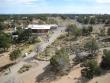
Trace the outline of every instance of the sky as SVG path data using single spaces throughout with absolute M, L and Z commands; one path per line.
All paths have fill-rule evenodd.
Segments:
M 69 14 L 110 14 L 110 0 L 0 0 L 0 14 L 33 14 L 48 13 L 57 13 L 66 14 L 64 13 Z

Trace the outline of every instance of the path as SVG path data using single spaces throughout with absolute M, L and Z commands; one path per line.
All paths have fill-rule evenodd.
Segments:
M 36 52 L 34 51 L 32 52 L 27 56 L 15 65 L 11 67 L 11 71 L 13 71 L 7 75 L 4 75 L 0 77 L 0 83 L 21 83 L 22 80 L 20 78 L 17 72 L 26 62 L 26 60 L 27 60 L 35 56 L 36 54 Z M 64 30 L 65 32 L 66 27 L 58 27 L 58 29 L 56 29 L 49 39 L 49 42 L 42 42 L 41 47 L 42 47 L 42 51 L 40 52 L 44 51 L 47 46 L 52 44 L 63 32 Z M 27 77 L 33 75 L 35 77 L 41 73 L 43 72 L 43 68 L 49 64 L 49 62 L 44 62 L 38 61 L 38 64 L 40 64 L 39 67 L 36 67 L 29 72 L 29 75 L 27 72 L 26 77 L 29 78 Z M 26 83 L 25 81 L 24 83 Z M 35 73 L 32 73 L 33 72 Z M 31 73 L 33 74 L 30 74 Z

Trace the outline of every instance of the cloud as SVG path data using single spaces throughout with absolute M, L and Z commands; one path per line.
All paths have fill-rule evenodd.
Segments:
M 38 1 L 43 1 L 41 0 L 4 0 L 3 3 L 8 4 L 6 3 L 15 4 L 31 4 Z
M 110 3 L 110 0 L 96 0 L 97 3 Z
M 109 6 L 110 0 L 103 0 L 105 1 L 101 0 L 0 0 L 0 2 L 3 2 L 1 3 L 0 4 L 0 13 L 19 13 L 17 14 L 26 13 L 110 13 L 110 4 Z M 109 4 L 106 4 L 107 3 Z

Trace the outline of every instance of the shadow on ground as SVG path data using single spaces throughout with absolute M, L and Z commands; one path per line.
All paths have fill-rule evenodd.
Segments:
M 55 72 L 53 72 L 51 66 L 49 65 L 44 68 L 44 72 L 40 74 L 40 75 L 36 77 L 36 82 L 39 83 L 50 83 L 52 81 L 57 79 L 58 78 Z

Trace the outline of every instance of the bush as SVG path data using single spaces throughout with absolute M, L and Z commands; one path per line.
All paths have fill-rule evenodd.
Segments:
M 87 36 L 90 35 L 93 30 L 93 27 L 91 26 L 87 26 L 89 27 L 83 27 L 82 30 L 82 34 L 83 36 Z
M 102 69 L 106 69 L 106 70 L 110 69 L 110 49 L 109 51 L 105 50 L 103 51 L 104 55 L 102 58 L 102 61 L 100 65 Z
M 4 26 L 1 22 L 0 25 L 0 31 L 4 30 Z
M 4 49 L 5 52 L 5 49 L 10 47 L 11 42 L 11 38 L 10 35 L 6 34 L 7 33 L 0 32 L 0 50 L 3 49 Z
M 61 34 L 63 35 L 59 35 L 61 36 L 57 38 L 59 39 L 61 39 L 65 38 L 65 34 Z
M 14 50 L 14 51 L 10 53 L 10 60 L 15 60 L 20 57 L 21 53 L 22 52 L 18 49 L 16 50 Z
M 37 37 L 36 42 L 41 42 L 43 40 L 39 37 Z
M 18 73 L 22 73 L 28 71 L 31 67 L 31 65 L 23 65 L 23 67 L 21 67 L 19 71 L 18 72 Z
M 110 28 L 108 28 L 107 33 L 109 36 L 110 34 Z
M 24 30 L 20 28 L 16 31 L 16 33 L 18 36 L 19 37 L 15 39 L 17 40 L 13 40 L 14 43 L 18 43 L 27 42 L 28 40 L 28 43 L 31 38 L 32 40 L 32 30 L 30 29 L 24 29 Z
M 73 35 L 71 36 L 75 35 L 73 36 L 77 37 L 81 35 L 81 29 L 79 29 L 76 25 L 70 24 L 67 26 L 66 32 L 68 32 L 68 35 Z
M 85 49 L 86 49 L 92 53 L 93 53 L 97 52 L 95 51 L 99 49 L 98 48 L 97 42 L 93 39 L 91 40 L 90 40 L 84 45 Z
M 57 51 L 55 56 L 54 56 L 50 59 L 50 63 L 55 71 L 59 71 L 65 73 L 68 69 L 69 71 L 69 65 L 70 67 L 69 61 L 69 57 L 66 51 L 64 50 L 66 49 L 62 49 L 58 51 Z
M 99 66 L 97 64 L 96 60 L 92 59 L 94 60 L 89 60 L 87 61 L 83 64 L 84 68 L 84 70 L 83 68 L 81 72 L 82 76 L 83 76 L 88 79 L 91 79 L 95 76 L 97 76 L 101 74 L 101 70 Z

